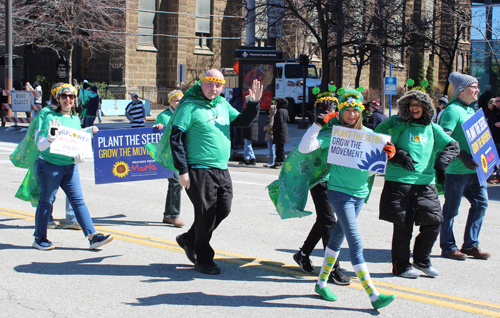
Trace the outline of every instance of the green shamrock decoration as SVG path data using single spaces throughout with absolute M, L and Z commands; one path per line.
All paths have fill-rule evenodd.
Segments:
M 421 82 L 421 86 L 423 87 L 427 87 L 429 84 L 427 80 L 425 79 Z
M 361 93 L 362 92 L 364 91 L 364 87 L 358 87 L 356 90 L 356 91 Z
M 320 93 L 320 88 L 318 87 L 314 87 L 312 91 L 313 94 L 316 95 Z
M 332 92 L 336 91 L 336 89 L 337 89 L 335 85 L 330 85 L 328 89 L 331 93 Z
M 345 91 L 345 89 L 344 88 L 340 88 L 337 92 L 338 95 L 342 95 Z
M 407 80 L 407 85 L 409 86 L 413 86 L 415 84 L 414 80 L 412 80 L 411 78 Z

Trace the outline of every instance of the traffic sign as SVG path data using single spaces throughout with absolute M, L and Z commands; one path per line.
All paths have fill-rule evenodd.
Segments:
M 385 77 L 384 86 L 384 95 L 396 95 L 397 93 L 397 77 L 393 77 L 392 76 L 388 77 Z

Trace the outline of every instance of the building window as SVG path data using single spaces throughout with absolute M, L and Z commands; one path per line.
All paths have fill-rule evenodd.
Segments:
M 155 16 L 156 4 L 156 0 L 139 0 L 139 9 L 142 10 L 153 11 L 149 12 L 139 11 L 138 33 L 140 34 L 138 41 L 138 50 L 150 50 L 157 51 L 154 44 L 154 36 L 153 36 L 155 28 Z
M 212 40 L 206 37 L 211 37 L 211 31 L 212 19 L 211 15 L 212 9 L 212 0 L 196 0 L 196 23 L 195 30 L 197 38 L 195 42 L 196 49 L 200 50 L 212 50 Z

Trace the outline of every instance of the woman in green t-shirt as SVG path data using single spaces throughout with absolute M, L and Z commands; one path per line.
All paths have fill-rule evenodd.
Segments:
M 64 84 L 54 89 L 52 93 L 56 96 L 57 106 L 54 112 L 47 114 L 38 137 L 37 146 L 41 152 L 36 164 L 36 174 L 40 183 L 40 196 L 35 217 L 35 240 L 32 247 L 42 250 L 50 250 L 55 247 L 47 238 L 47 226 L 56 194 L 59 187 L 65 192 L 75 212 L 76 217 L 83 232 L 90 242 L 90 250 L 108 243 L 114 238 L 110 235 L 104 235 L 96 232 L 88 210 L 83 198 L 78 168 L 76 164 L 84 162 L 84 157 L 80 153 L 74 157 L 51 153 L 50 149 L 51 143 L 58 139 L 62 127 L 66 127 L 79 130 L 81 129 L 80 121 L 74 110 L 74 103 L 76 96 L 76 89 L 69 84 Z M 89 129 L 95 133 L 98 129 L 94 126 Z
M 338 221 L 333 229 L 325 251 L 325 256 L 318 280 L 314 290 L 325 299 L 331 301 L 337 300 L 337 296 L 332 293 L 327 286 L 327 279 L 338 257 L 342 243 L 346 237 L 348 242 L 351 259 L 354 269 L 369 297 L 373 308 L 378 309 L 386 306 L 392 302 L 396 295 L 386 295 L 378 293 L 371 279 L 363 255 L 363 247 L 356 220 L 361 210 L 364 201 L 369 192 L 367 180 L 369 176 L 369 171 L 329 164 L 329 179 L 327 183 L 329 201 L 337 215 Z M 333 124 L 359 130 L 372 131 L 362 125 L 363 98 L 360 92 L 353 90 L 346 90 L 340 97 L 340 103 L 338 107 L 340 120 L 332 119 Z M 322 100 L 318 103 L 316 120 L 303 137 L 298 150 L 303 153 L 309 153 L 322 147 L 317 137 L 323 125 L 329 122 L 333 110 L 334 102 L 331 98 Z

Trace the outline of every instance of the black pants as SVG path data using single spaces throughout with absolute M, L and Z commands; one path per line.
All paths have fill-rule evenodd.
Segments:
M 413 227 L 413 223 L 410 225 L 400 225 L 394 223 L 392 247 L 392 251 L 393 275 L 399 275 L 412 267 L 410 260 L 410 242 L 412 237 Z M 414 263 L 421 267 L 427 267 L 431 266 L 430 253 L 439 233 L 440 225 L 420 225 L 420 232 L 415 239 L 413 251 L 413 257 Z
M 276 156 L 275 163 L 283 163 L 285 159 L 285 156 L 284 143 L 276 143 Z
M 232 191 L 232 182 L 228 170 L 222 170 L 214 168 L 208 169 L 192 169 L 189 171 L 190 183 L 190 188 L 186 191 L 194 207 L 195 217 L 194 222 L 189 231 L 183 235 L 193 245 L 197 258 L 197 262 L 201 264 L 212 264 L 215 253 L 209 243 L 213 232 L 224 219 L 229 215 L 231 207 L 233 194 Z
M 333 208 L 329 202 L 327 192 L 327 182 L 321 182 L 309 190 L 315 206 L 316 214 L 316 221 L 310 231 L 301 249 L 304 254 L 310 255 L 319 241 L 322 240 L 324 249 L 327 245 L 331 233 L 336 223 L 336 217 Z M 338 258 L 334 266 L 335 268 L 339 266 Z

